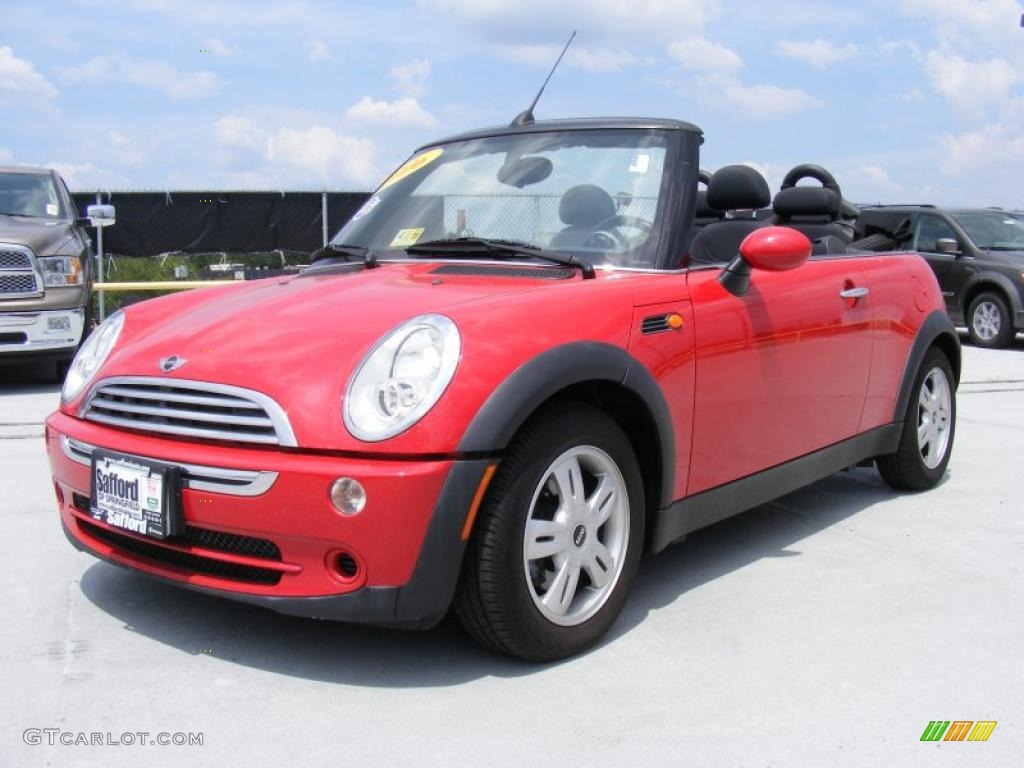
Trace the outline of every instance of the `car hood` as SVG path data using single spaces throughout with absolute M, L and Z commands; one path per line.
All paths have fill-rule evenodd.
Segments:
M 540 349 L 553 342 L 552 329 L 556 329 L 564 312 L 557 294 L 610 280 L 581 280 L 578 274 L 568 279 L 439 275 L 437 263 L 386 264 L 375 269 L 262 280 L 168 296 L 129 307 L 121 338 L 95 380 L 122 375 L 160 377 L 227 384 L 252 389 L 270 396 L 287 411 L 299 445 L 365 451 L 368 445 L 354 440 L 343 427 L 341 405 L 348 380 L 361 360 L 384 334 L 415 316 L 441 312 L 456 322 L 462 336 L 462 359 L 455 380 L 469 370 L 477 391 L 481 375 L 503 376 L 521 362 L 505 356 L 494 342 L 496 330 L 511 342 Z M 625 344 L 631 309 L 631 300 L 618 313 L 606 308 L 579 333 L 617 336 L 609 341 Z M 160 359 L 175 355 L 188 361 L 170 374 L 160 371 Z M 556 337 L 573 335 L 559 330 Z
M 31 248 L 38 257 L 56 253 L 71 236 L 72 227 L 66 221 L 43 219 L 33 219 L 0 215 L 0 242 L 17 244 Z
M 1016 250 L 1012 251 L 1006 250 L 992 250 L 985 252 L 988 257 L 998 259 L 1015 266 L 1024 266 L 1024 250 Z

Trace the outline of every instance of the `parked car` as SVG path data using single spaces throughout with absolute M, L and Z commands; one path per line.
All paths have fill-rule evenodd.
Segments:
M 972 342 L 980 347 L 999 348 L 1010 346 L 1018 331 L 1024 331 L 1024 213 L 990 208 L 943 208 L 930 205 L 902 205 L 864 208 L 858 224 L 858 234 L 894 234 L 899 248 L 921 253 L 937 275 L 949 315 L 957 325 L 966 325 Z
M 933 274 L 921 257 L 891 254 L 814 257 L 801 229 L 730 216 L 693 230 L 701 131 L 689 123 L 658 119 L 586 119 L 516 124 L 451 137 L 423 147 L 385 181 L 304 274 L 189 292 L 138 303 L 109 317 L 84 344 L 67 376 L 59 409 L 47 419 L 46 442 L 62 524 L 72 544 L 102 559 L 178 585 L 295 615 L 400 627 L 432 627 L 452 607 L 468 632 L 487 647 L 532 661 L 563 658 L 600 640 L 623 607 L 644 551 L 659 551 L 695 530 L 861 462 L 872 461 L 895 489 L 924 490 L 936 485 L 946 470 L 954 438 L 960 350 Z M 750 168 L 729 165 L 709 177 L 707 203 L 723 211 L 764 209 L 770 197 L 764 178 Z
M 112 206 L 90 206 L 89 213 L 93 218 L 80 218 L 64 181 L 56 171 L 46 168 L 0 167 L 0 364 L 43 360 L 56 363 L 58 376 L 62 376 L 90 324 L 91 266 L 91 241 L 86 228 L 95 222 L 104 225 L 113 222 L 114 212 Z

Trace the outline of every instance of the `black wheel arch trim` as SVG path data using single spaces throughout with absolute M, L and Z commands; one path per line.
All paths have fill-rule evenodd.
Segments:
M 1009 304 L 1009 309 L 1013 315 L 1024 310 L 1024 303 L 1021 298 L 1020 290 L 1008 276 L 999 272 L 989 271 L 984 271 L 973 274 L 962 292 L 964 320 L 970 322 L 968 315 L 970 308 L 967 297 L 979 290 L 983 292 L 990 286 L 1000 292 Z
M 675 478 L 675 442 L 670 411 L 662 390 L 648 368 L 622 348 L 606 343 L 585 341 L 569 343 L 547 350 L 519 366 L 491 394 L 471 422 L 458 446 L 459 453 L 476 454 L 503 450 L 526 421 L 541 405 L 559 392 L 571 386 L 593 381 L 604 381 L 621 385 L 642 400 L 648 408 L 651 422 L 658 435 L 661 463 L 660 508 L 671 503 Z
M 959 338 L 951 321 L 946 313 L 938 309 L 928 315 L 920 327 L 910 349 L 905 365 L 893 415 L 894 421 L 902 422 L 911 397 L 915 379 L 927 351 L 942 337 L 953 352 L 950 363 L 954 373 L 954 389 L 958 386 L 962 364 Z

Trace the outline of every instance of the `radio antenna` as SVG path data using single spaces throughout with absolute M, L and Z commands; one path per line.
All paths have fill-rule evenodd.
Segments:
M 511 126 L 515 127 L 529 125 L 535 122 L 533 111 L 551 78 L 561 61 L 577 33 L 574 29 L 569 38 L 543 83 L 540 89 L 530 105 L 526 110 L 522 112 L 512 121 Z

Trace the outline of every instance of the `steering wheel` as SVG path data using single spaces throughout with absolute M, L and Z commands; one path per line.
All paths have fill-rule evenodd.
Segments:
M 630 249 L 630 242 L 618 229 L 622 227 L 632 227 L 642 231 L 645 237 L 649 235 L 653 227 L 652 222 L 633 216 L 616 214 L 601 221 L 594 226 L 592 231 L 583 242 L 582 246 L 610 250 L 615 249 L 625 251 Z

